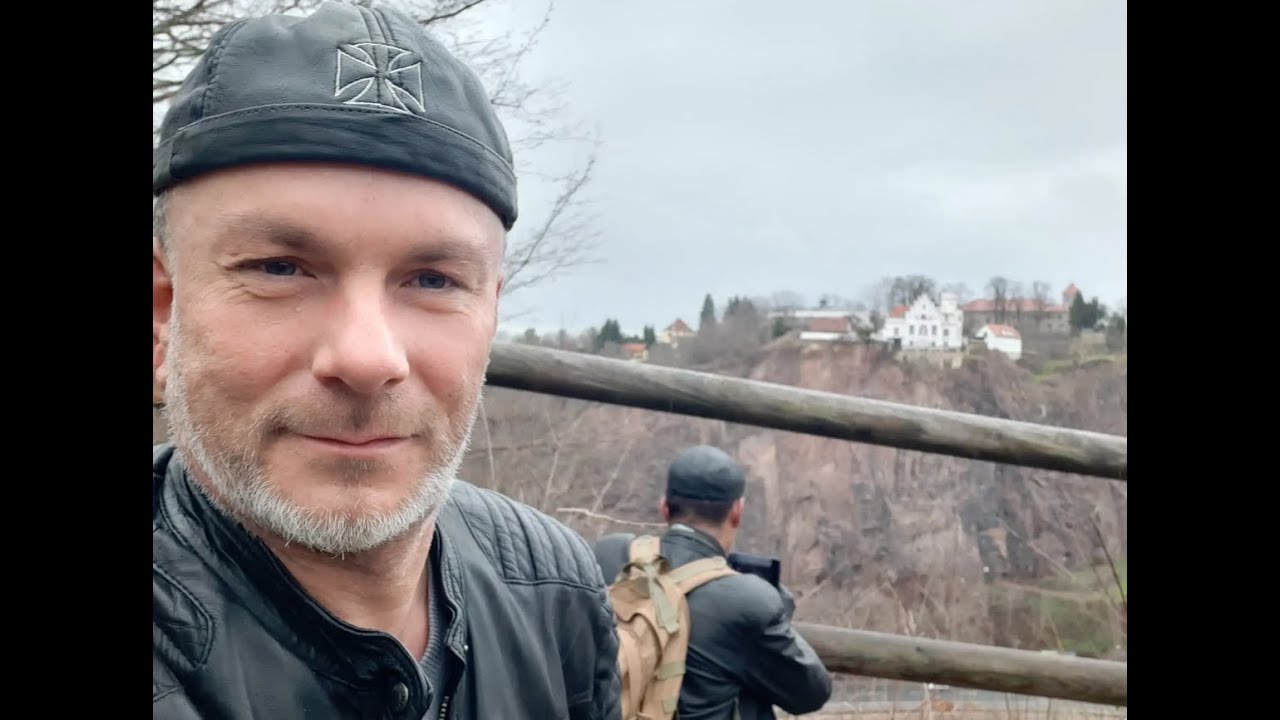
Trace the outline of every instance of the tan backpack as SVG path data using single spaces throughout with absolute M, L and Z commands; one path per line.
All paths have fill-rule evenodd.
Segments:
M 676 711 L 684 673 L 689 639 L 689 612 L 685 594 L 706 582 L 735 572 L 721 556 L 700 559 L 673 569 L 660 552 L 660 538 L 650 535 L 636 537 L 630 545 L 629 561 L 609 588 L 616 619 L 619 643 L 618 659 L 621 681 L 622 720 L 672 720 Z

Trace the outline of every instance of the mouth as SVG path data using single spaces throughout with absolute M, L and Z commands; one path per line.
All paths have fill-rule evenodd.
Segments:
M 334 436 L 305 435 L 300 436 L 308 442 L 318 444 L 329 449 L 347 453 L 374 453 L 394 449 L 409 441 L 409 436 L 386 435 Z

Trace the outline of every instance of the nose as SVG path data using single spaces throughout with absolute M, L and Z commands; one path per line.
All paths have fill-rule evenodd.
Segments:
M 313 374 L 323 383 L 340 382 L 358 394 L 369 395 L 404 380 L 408 373 L 408 361 L 404 347 L 398 339 L 379 290 L 348 291 L 333 309 L 333 316 L 325 320 L 326 328 L 323 340 L 313 360 Z

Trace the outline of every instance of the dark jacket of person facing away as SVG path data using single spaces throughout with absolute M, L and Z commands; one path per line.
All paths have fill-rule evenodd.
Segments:
M 444 633 L 447 682 L 432 688 L 418 663 L 393 636 L 346 625 L 313 601 L 263 545 L 219 512 L 205 498 L 186 473 L 170 444 L 156 447 L 153 460 L 153 718 L 423 718 L 435 692 L 445 697 L 439 717 L 482 720 L 561 719 L 618 720 L 617 636 L 600 571 L 586 542 L 558 523 L 503 496 L 458 481 L 438 520 L 430 565 L 445 598 Z
M 831 677 L 811 646 L 793 630 L 790 623 L 794 605 L 786 594 L 755 575 L 743 573 L 716 579 L 692 591 L 688 597 L 691 627 L 688 654 L 677 714 L 679 720 L 756 720 L 775 717 L 772 705 L 792 714 L 811 713 L 821 708 L 831 696 Z M 675 568 L 701 558 L 727 555 L 715 538 L 697 529 L 676 523 L 661 536 L 661 550 Z M 622 533 L 603 536 L 594 549 L 606 580 L 611 582 L 627 562 L 629 543 L 636 536 Z

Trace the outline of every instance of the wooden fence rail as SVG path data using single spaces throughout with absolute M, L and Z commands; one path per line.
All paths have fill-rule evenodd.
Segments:
M 1061 471 L 1127 481 L 1127 438 L 964 413 L 906 405 L 668 367 L 656 366 L 528 345 L 495 342 L 486 379 L 491 385 L 587 400 L 721 420 L 840 439 L 1014 465 Z
M 1127 663 L 1043 653 L 982 645 L 918 638 L 805 623 L 794 623 L 795 630 L 811 644 L 830 671 L 897 680 L 938 683 L 952 686 L 1127 707 Z

